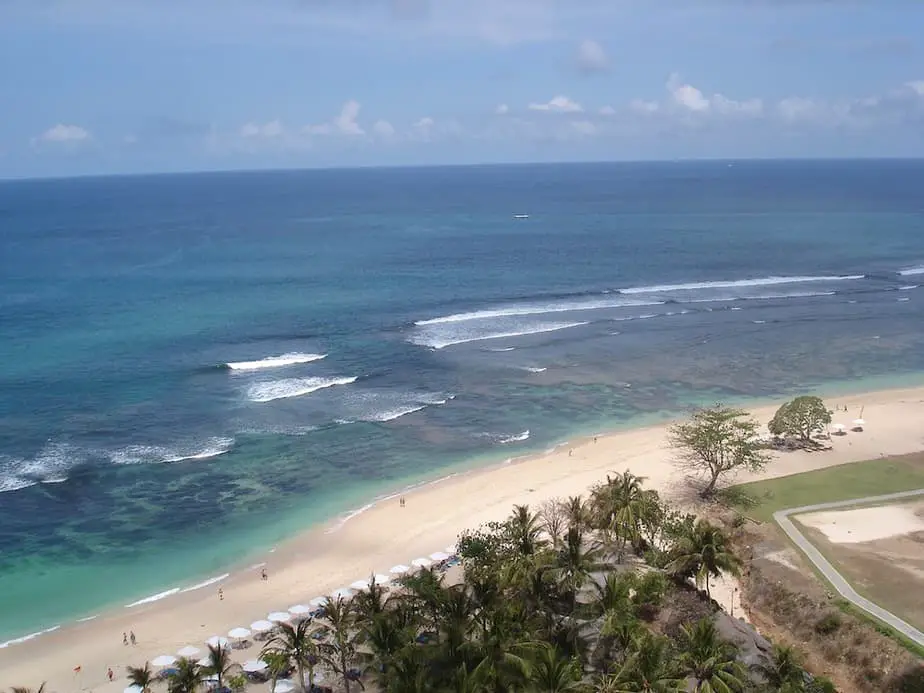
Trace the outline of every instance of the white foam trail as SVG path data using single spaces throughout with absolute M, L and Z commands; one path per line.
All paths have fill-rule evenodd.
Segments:
M 0 478 L 0 493 L 21 490 L 35 485 L 39 482 L 33 480 L 25 479 L 14 475 L 6 477 Z
M 159 601 L 179 593 L 179 588 L 173 588 L 163 592 L 150 596 L 124 606 L 126 608 L 131 608 Z
M 323 389 L 335 386 L 351 384 L 356 381 L 358 377 L 325 378 L 309 377 L 307 378 L 294 378 L 253 384 L 248 390 L 248 397 L 252 402 L 263 403 L 275 400 L 302 396 Z
M 530 431 L 528 429 L 521 433 L 514 435 L 503 437 L 497 441 L 501 444 L 507 444 L 515 442 L 520 442 L 529 439 L 530 435 Z
M 902 297 L 904 298 L 898 298 L 897 301 L 900 302 L 905 302 L 910 301 L 910 298 L 906 297 Z
M 45 445 L 39 453 L 31 460 L 0 457 L 0 493 L 19 490 L 41 483 L 55 484 L 65 482 L 70 469 L 85 459 L 85 453 L 69 444 L 52 442 Z
M 589 324 L 588 322 L 575 322 L 571 323 L 544 323 L 517 330 L 496 333 L 478 334 L 462 337 L 440 339 L 439 337 L 421 335 L 411 340 L 413 343 L 439 350 L 449 346 L 465 343 L 538 334 L 562 330 Z
M 675 291 L 705 289 L 744 287 L 789 284 L 815 282 L 857 280 L 864 279 L 866 275 L 846 275 L 842 276 L 774 276 L 752 279 L 673 284 L 633 287 L 619 290 L 621 294 L 630 295 L 649 293 L 658 293 Z
M 752 322 L 755 324 L 764 324 L 767 322 L 764 320 L 753 320 Z
M 230 576 L 230 572 L 225 574 L 213 577 L 191 586 L 180 590 L 180 593 L 186 593 L 198 590 L 222 581 L 226 579 Z
M 100 616 L 98 615 L 94 615 L 92 616 L 86 617 L 78 619 L 77 622 L 80 623 L 87 622 L 95 620 Z
M 532 373 L 539 373 L 544 372 L 548 369 L 545 367 L 523 367 L 520 369 Z
M 913 290 L 919 288 L 919 285 L 906 285 L 898 288 L 899 291 L 904 291 Z
M 308 363 L 323 359 L 328 355 L 326 354 L 311 354 L 307 353 L 293 352 L 252 361 L 232 362 L 225 364 L 228 369 L 240 371 L 259 370 L 283 367 L 299 364 Z
M 611 319 L 614 322 L 629 321 L 636 320 L 651 319 L 660 316 L 657 314 L 642 314 L 644 315 L 620 317 Z
M 342 528 L 346 523 L 367 511 L 375 506 L 375 502 L 364 505 L 358 509 L 352 511 L 348 513 L 339 520 L 337 524 L 325 531 L 325 533 L 330 534 L 335 532 Z
M 177 462 L 191 460 L 199 460 L 210 459 L 225 454 L 230 451 L 234 443 L 234 438 L 216 438 L 211 440 L 209 446 L 200 451 L 187 454 L 179 454 L 168 458 L 163 461 L 167 462 Z
M 515 350 L 515 347 L 504 347 L 500 348 L 489 348 L 485 349 L 486 351 L 493 352 L 507 352 Z
M 657 305 L 663 303 L 658 301 L 653 302 L 647 301 L 630 300 L 612 297 L 603 299 L 561 301 L 546 303 L 533 303 L 448 315 L 414 322 L 418 326 L 469 321 L 501 317 L 510 317 L 536 315 L 551 313 L 585 311 L 612 308 Z
M 897 273 L 901 276 L 911 276 L 924 274 L 924 265 L 918 266 L 901 270 Z
M 57 625 L 50 628 L 7 641 L 0 644 L 0 649 L 4 649 L 10 646 L 27 642 L 41 636 L 55 631 L 59 629 L 61 625 Z
M 109 453 L 110 460 L 116 465 L 171 463 L 187 461 L 210 459 L 227 453 L 232 449 L 235 441 L 229 437 L 217 437 L 209 439 L 199 446 L 185 448 L 150 445 L 132 445 Z
M 373 422 L 386 422 L 395 420 L 409 414 L 425 409 L 427 405 L 415 405 L 417 406 L 412 406 L 385 411 L 368 417 L 366 420 Z

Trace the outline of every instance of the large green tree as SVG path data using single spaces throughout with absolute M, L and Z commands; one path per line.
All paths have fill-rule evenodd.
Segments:
M 677 455 L 677 463 L 682 470 L 706 477 L 706 482 L 700 493 L 706 499 L 715 493 L 719 480 L 727 474 L 743 470 L 759 471 L 772 459 L 760 444 L 758 433 L 759 423 L 745 411 L 718 404 L 712 407 L 696 409 L 688 421 L 675 424 L 670 427 L 668 438 Z
M 682 673 L 694 681 L 693 693 L 739 693 L 745 690 L 747 679 L 746 671 L 736 658 L 737 653 L 735 647 L 720 638 L 713 621 L 707 617 L 689 626 L 681 626 L 684 642 L 679 661 Z
M 261 657 L 268 662 L 267 655 L 272 655 L 283 658 L 296 669 L 300 686 L 304 689 L 305 685 L 305 667 L 313 667 L 313 662 L 317 660 L 318 652 L 317 645 L 312 636 L 312 623 L 307 620 L 301 620 L 295 626 L 284 623 L 279 625 L 279 633 L 270 639 L 262 648 Z
M 698 519 L 688 532 L 677 539 L 671 551 L 673 559 L 667 566 L 668 572 L 681 579 L 694 578 L 697 586 L 705 584 L 707 595 L 711 598 L 710 577 L 718 577 L 724 572 L 734 575 L 740 574 L 741 560 L 732 550 L 728 539 L 722 530 L 704 519 Z
M 809 443 L 814 435 L 824 431 L 826 425 L 832 422 L 832 413 L 825 405 L 821 398 L 814 396 L 800 396 L 782 405 L 768 424 L 769 432 L 775 436 L 789 436 L 796 437 L 804 443 Z
M 168 677 L 168 689 L 169 693 L 198 693 L 198 690 L 204 681 L 205 673 L 202 667 L 194 660 L 190 658 L 182 657 L 175 663 L 173 670 Z
M 141 689 L 141 693 L 150 693 L 151 687 L 155 680 L 155 675 L 151 668 L 149 663 L 146 662 L 144 667 L 137 667 L 127 666 L 126 669 L 127 678 L 131 685 L 136 686 Z

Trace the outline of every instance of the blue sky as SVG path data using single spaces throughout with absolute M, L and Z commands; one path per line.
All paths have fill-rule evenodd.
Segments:
M 924 156 L 924 3 L 913 0 L 287 0 L 0 0 L 0 177 L 254 168 L 576 160 L 614 160 L 728 157 Z

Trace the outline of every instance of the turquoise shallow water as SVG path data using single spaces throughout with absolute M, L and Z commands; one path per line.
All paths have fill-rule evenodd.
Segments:
M 0 641 L 207 578 L 249 561 L 296 531 L 360 507 L 374 497 L 427 478 L 547 448 L 573 436 L 646 422 L 704 400 L 748 401 L 810 389 L 858 391 L 922 381 L 922 295 L 915 282 L 924 263 L 924 164 L 916 162 L 723 163 L 508 167 L 263 173 L 0 183 Z

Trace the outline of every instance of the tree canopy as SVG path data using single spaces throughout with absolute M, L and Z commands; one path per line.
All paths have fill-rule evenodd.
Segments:
M 706 477 L 707 481 L 700 495 L 705 498 L 713 495 L 721 476 L 741 470 L 759 471 L 772 459 L 759 442 L 759 423 L 744 410 L 717 404 L 711 407 L 696 409 L 689 420 L 671 426 L 669 430 L 669 442 L 678 454 L 677 463 L 683 469 Z
M 768 426 L 770 433 L 775 436 L 790 436 L 795 437 L 805 443 L 810 442 L 813 435 L 821 433 L 832 420 L 832 413 L 824 404 L 821 398 L 814 396 L 800 396 L 784 404 L 779 408 Z

